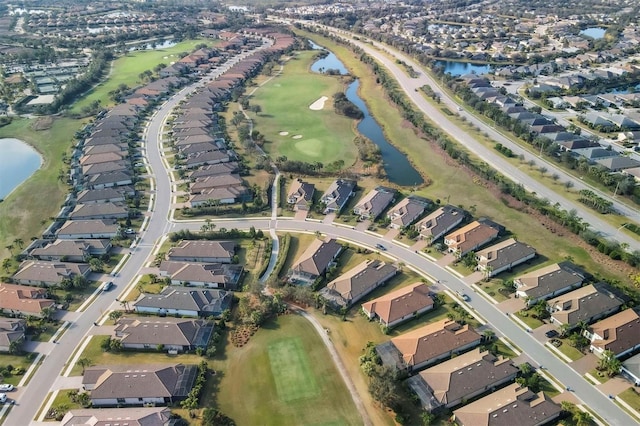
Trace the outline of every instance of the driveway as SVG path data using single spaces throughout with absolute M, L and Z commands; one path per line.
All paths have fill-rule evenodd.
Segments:
M 326 215 L 322 221 L 323 223 L 327 224 L 331 224 L 335 221 L 336 215 L 335 213 L 330 213 Z
M 306 210 L 299 210 L 295 212 L 294 220 L 306 220 L 308 213 L 308 211 Z
M 577 372 L 582 375 L 583 375 L 597 367 L 598 362 L 598 358 L 592 353 L 588 353 L 588 354 L 577 360 L 570 363 L 571 367 Z
M 457 260 L 456 256 L 453 254 L 446 254 L 443 258 L 437 259 L 436 264 L 442 267 L 443 267 L 447 266 L 451 264 L 456 260 Z
M 411 249 L 417 252 L 422 250 L 428 246 L 428 241 L 426 240 L 420 239 L 422 240 L 419 240 L 411 246 Z
M 369 220 L 363 220 L 365 221 L 357 222 L 355 229 L 363 232 L 367 230 L 371 224 L 371 221 Z
M 511 314 L 519 311 L 523 309 L 525 305 L 523 299 L 513 297 L 505 301 L 501 302 L 497 305 L 500 310 Z
M 391 241 L 397 237 L 400 233 L 400 230 L 398 229 L 390 229 L 383 237 L 384 240 Z
M 631 383 L 620 376 L 617 376 L 610 379 L 606 382 L 600 385 L 596 386 L 600 391 L 607 395 L 616 396 L 626 390 L 633 386 Z
M 464 282 L 469 285 L 474 284 L 484 279 L 484 273 L 480 271 L 477 271 L 463 278 Z

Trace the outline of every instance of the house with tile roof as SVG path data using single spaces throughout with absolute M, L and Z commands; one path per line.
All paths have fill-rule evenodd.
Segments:
M 568 262 L 564 262 L 557 264 L 553 264 L 536 270 L 518 277 L 513 281 L 516 288 L 516 296 L 525 299 L 528 306 L 535 304 L 538 300 L 547 299 L 566 292 L 581 286 L 585 278 L 583 274 L 575 266 Z
M 141 294 L 133 305 L 133 309 L 138 313 L 147 313 L 159 315 L 174 315 L 196 317 L 205 317 L 212 316 L 217 317 L 232 306 L 233 296 L 231 292 L 225 290 L 196 288 L 171 285 L 163 288 L 159 294 Z
M 393 202 L 396 195 L 396 190 L 389 188 L 381 186 L 375 188 L 365 195 L 356 205 L 353 210 L 354 214 L 359 216 L 361 220 L 368 220 L 366 219 L 374 220 Z
M 112 408 L 90 409 L 76 409 L 68 411 L 61 421 L 60 426 L 139 426 L 171 426 L 173 421 L 170 409 L 166 407 L 134 407 L 130 408 Z
M 315 186 L 298 178 L 292 181 L 290 188 L 287 195 L 287 203 L 293 206 L 293 211 L 298 211 L 302 210 L 305 211 L 309 210 L 313 202 L 313 196 L 315 192 Z
M 56 233 L 57 238 L 62 239 L 110 239 L 119 235 L 120 227 L 116 219 L 93 219 L 89 220 L 67 220 Z
M 432 205 L 431 201 L 425 198 L 416 196 L 409 196 L 400 201 L 387 212 L 387 216 L 390 221 L 390 228 L 399 229 L 409 226 L 414 222 Z
M 418 396 L 424 409 L 429 412 L 437 411 L 443 408 L 452 408 L 514 380 L 519 372 L 518 368 L 510 359 L 496 356 L 487 351 L 482 351 L 479 347 L 422 371 L 407 380 L 408 385 Z
M 446 205 L 439 208 L 415 224 L 415 228 L 420 234 L 421 238 L 428 240 L 429 242 L 433 242 L 453 229 L 461 223 L 466 218 L 466 212 L 460 208 L 450 205 Z
M 542 392 L 534 393 L 526 387 L 522 387 L 518 384 L 514 383 L 491 394 L 468 404 L 458 409 L 453 412 L 456 424 L 463 426 L 539 426 L 547 424 L 558 418 L 562 411 L 562 407 L 554 402 Z
M 620 309 L 624 302 L 621 298 L 617 296 L 607 284 L 603 283 L 597 283 L 585 286 L 559 296 L 547 302 L 547 309 L 551 315 L 551 322 L 559 326 L 566 324 L 574 328 L 581 322 L 588 324 L 610 315 L 614 313 Z
M 197 366 L 193 365 L 173 364 L 138 364 L 130 365 L 94 366 L 86 368 L 82 380 L 82 389 L 89 391 L 92 404 L 95 407 L 137 406 L 150 405 L 154 406 L 175 404 L 186 398 L 194 383 L 197 375 Z
M 106 239 L 95 239 L 67 240 L 59 239 L 52 242 L 49 240 L 39 240 L 43 242 L 38 244 L 29 252 L 29 256 L 39 260 L 60 261 L 63 259 L 70 262 L 86 262 L 93 256 L 99 256 L 109 252 L 112 246 L 110 240 Z
M 0 352 L 10 352 L 15 344 L 16 345 L 20 346 L 25 339 L 26 323 L 25 319 L 8 318 L 0 317 Z
M 182 285 L 233 290 L 237 289 L 243 272 L 243 267 L 240 265 L 216 263 L 205 263 L 174 261 L 163 261 L 159 266 L 160 276 L 169 277 L 172 285 Z
M 536 256 L 536 252 L 534 248 L 524 243 L 517 241 L 512 238 L 506 240 L 476 252 L 477 270 L 484 272 L 486 277 L 492 277 L 504 271 L 510 270 L 514 267 L 531 259 Z
M 84 263 L 55 262 L 51 261 L 25 260 L 20 265 L 19 269 L 12 278 L 16 282 L 22 284 L 28 284 L 40 286 L 46 286 L 59 285 L 64 279 L 72 279 L 77 276 L 81 276 L 86 277 L 91 271 L 89 265 Z
M 366 260 L 361 263 L 327 284 L 328 285 L 319 292 L 328 302 L 336 307 L 347 307 L 352 305 L 377 288 L 384 284 L 398 272 L 397 266 L 377 260 Z
M 429 288 L 425 283 L 417 282 L 381 296 L 377 298 L 362 304 L 362 310 L 369 319 L 378 319 L 381 324 L 390 328 L 415 317 L 434 308 L 434 301 L 430 294 Z
M 479 219 L 445 236 L 444 241 L 448 251 L 455 254 L 458 257 L 462 257 L 466 254 L 479 248 L 491 241 L 497 238 L 502 230 L 501 226 L 487 219 Z
M 323 240 L 316 238 L 295 262 L 288 274 L 290 283 L 311 284 L 319 277 L 325 273 L 335 262 L 342 251 L 343 247 L 334 238 L 327 238 Z
M 172 261 L 197 262 L 216 263 L 231 263 L 236 251 L 237 245 L 234 241 L 182 240 L 177 246 L 169 249 L 166 258 Z
M 9 315 L 19 315 L 40 317 L 43 313 L 43 309 L 47 308 L 52 310 L 55 306 L 55 301 L 48 298 L 48 291 L 44 288 L 4 283 L 0 282 L 0 311 Z
M 338 179 L 332 183 L 322 196 L 320 201 L 325 205 L 324 214 L 334 213 L 338 213 L 342 210 L 354 193 L 356 186 L 356 181 L 343 179 Z
M 584 336 L 590 340 L 590 351 L 600 357 L 607 350 L 612 351 L 615 356 L 619 357 L 629 353 L 640 347 L 640 314 L 638 308 L 630 308 L 613 315 L 597 322 L 588 327 L 584 332 Z
M 197 348 L 206 349 L 213 331 L 213 323 L 204 319 L 157 317 L 122 317 L 117 320 L 112 338 L 120 341 L 123 348 L 137 350 L 154 350 L 160 347 L 165 351 L 186 352 Z
M 396 337 L 389 342 L 379 345 L 376 349 L 384 364 L 410 371 L 418 371 L 424 367 L 435 363 L 454 354 L 459 354 L 480 344 L 483 337 L 467 324 L 463 325 L 445 318 Z
M 127 218 L 129 214 L 127 205 L 121 203 L 106 202 L 106 203 L 77 204 L 69 215 L 69 219 L 76 220 L 110 219 Z

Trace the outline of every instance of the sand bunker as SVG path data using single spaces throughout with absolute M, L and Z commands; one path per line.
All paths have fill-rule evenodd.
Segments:
M 309 109 L 314 110 L 322 110 L 324 107 L 325 101 L 329 99 L 327 96 L 323 96 L 321 97 L 309 106 Z
M 301 139 L 302 137 L 302 135 L 295 135 L 291 137 L 294 139 Z
M 278 135 L 285 136 L 286 136 L 290 133 L 286 131 L 282 131 L 278 133 L 280 134 Z

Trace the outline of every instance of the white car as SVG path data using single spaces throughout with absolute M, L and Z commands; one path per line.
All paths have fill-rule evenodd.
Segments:
M 11 391 L 14 390 L 14 386 L 11 384 L 0 384 L 0 391 L 5 392 Z
M 4 403 L 7 402 L 7 395 L 4 393 L 0 393 L 0 403 Z

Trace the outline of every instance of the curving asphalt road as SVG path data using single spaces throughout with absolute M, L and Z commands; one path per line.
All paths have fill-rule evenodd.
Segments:
M 422 66 L 404 54 L 377 42 L 365 43 L 351 38 L 349 33 L 329 27 L 320 26 L 324 29 L 330 31 L 362 49 L 385 67 L 398 83 L 407 96 L 430 120 L 434 122 L 445 132 L 491 166 L 515 182 L 521 183 L 527 190 L 547 199 L 553 204 L 558 203 L 565 210 L 575 209 L 583 220 L 590 225 L 592 229 L 611 239 L 628 244 L 631 250 L 640 249 L 640 242 L 602 219 L 582 204 L 576 203 L 542 184 L 509 162 L 496 151 L 485 146 L 450 120 L 446 115 L 427 101 L 422 95 L 420 88 L 427 84 L 436 90 L 440 87 L 439 83 L 422 71 L 417 78 L 410 78 L 395 62 L 390 56 L 403 61 L 416 70 L 421 70 Z M 614 203 L 615 210 L 637 222 L 640 217 L 640 212 L 590 186 L 559 169 L 551 162 L 547 162 L 525 150 L 493 128 L 478 120 L 474 115 L 462 111 L 458 113 L 487 133 L 495 141 L 509 147 L 516 155 L 523 154 L 527 160 L 532 159 L 539 164 L 544 162 L 550 173 L 556 173 L 560 176 L 559 182 L 572 181 L 575 190 L 588 189 L 593 190 Z M 460 106 L 443 91 L 439 90 L 440 100 L 454 112 Z

